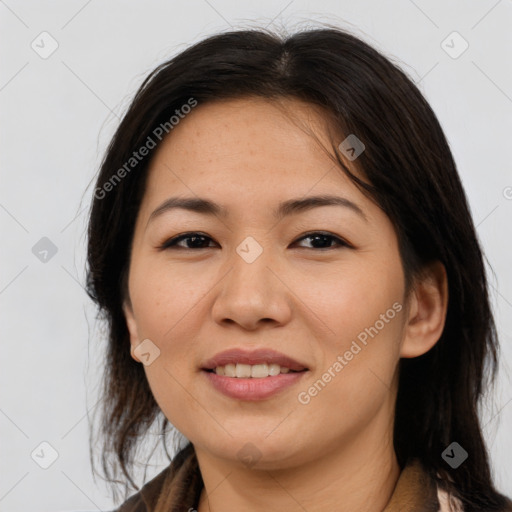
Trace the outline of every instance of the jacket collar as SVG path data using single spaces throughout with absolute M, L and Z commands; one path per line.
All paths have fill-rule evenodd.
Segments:
M 430 476 L 425 471 L 418 460 L 414 460 L 405 466 L 401 473 L 389 502 L 383 512 L 439 512 L 440 506 L 437 494 L 437 486 Z

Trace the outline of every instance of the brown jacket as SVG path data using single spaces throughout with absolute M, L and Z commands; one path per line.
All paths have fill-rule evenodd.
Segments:
M 200 495 L 203 487 L 203 483 L 194 450 L 193 445 L 189 443 L 173 460 L 171 464 L 146 484 L 135 494 L 122 504 L 115 512 L 193 512 L 197 510 Z M 389 503 L 383 512 L 451 512 L 448 503 L 448 496 L 444 491 L 440 490 L 423 469 L 419 463 L 415 461 L 404 468 L 401 473 Z M 463 511 L 458 500 L 452 500 L 452 511 Z M 165 486 L 169 490 L 164 493 L 160 493 Z

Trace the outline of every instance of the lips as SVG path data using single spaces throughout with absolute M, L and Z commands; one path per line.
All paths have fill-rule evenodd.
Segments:
M 290 370 L 299 372 L 308 369 L 306 365 L 290 357 L 271 349 L 244 350 L 240 349 L 230 349 L 219 353 L 206 361 L 201 366 L 202 370 L 210 371 L 219 366 L 224 366 L 227 364 L 239 364 L 255 365 L 267 363 L 270 364 L 277 364 L 283 367 L 289 368 Z

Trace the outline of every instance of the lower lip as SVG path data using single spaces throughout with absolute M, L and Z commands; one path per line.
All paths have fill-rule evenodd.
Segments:
M 261 378 L 236 378 L 217 375 L 216 373 L 203 370 L 203 372 L 215 389 L 232 398 L 251 401 L 266 399 L 291 386 L 299 381 L 307 371 L 282 374 Z

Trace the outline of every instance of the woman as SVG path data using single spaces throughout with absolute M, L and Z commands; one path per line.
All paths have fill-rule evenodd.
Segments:
M 103 417 L 104 468 L 112 481 L 117 472 L 108 470 L 111 453 L 135 489 L 130 470 L 138 441 L 159 418 L 164 448 L 169 423 L 189 441 L 166 468 L 120 507 L 118 511 L 323 510 L 380 512 L 433 510 L 512 511 L 511 502 L 495 489 L 476 408 L 497 361 L 497 338 L 489 300 L 482 253 L 451 152 L 435 115 L 412 81 L 395 65 L 358 38 L 337 28 L 301 32 L 286 38 L 256 30 L 219 34 L 200 42 L 157 68 L 142 84 L 110 144 L 97 181 L 89 224 L 88 289 L 109 325 Z

